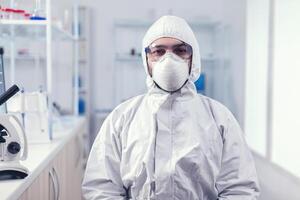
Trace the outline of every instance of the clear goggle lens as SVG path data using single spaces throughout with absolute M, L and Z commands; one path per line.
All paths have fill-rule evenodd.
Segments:
M 192 47 L 189 45 L 185 43 L 182 43 L 171 46 L 159 45 L 156 45 L 158 46 L 152 45 L 144 49 L 146 53 L 148 58 L 152 61 L 156 61 L 160 59 L 161 57 L 165 55 L 167 51 L 170 51 L 183 59 L 189 59 L 192 55 Z

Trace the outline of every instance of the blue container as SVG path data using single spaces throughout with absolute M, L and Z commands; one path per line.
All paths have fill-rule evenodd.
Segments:
M 205 96 L 205 81 L 206 77 L 205 79 L 205 74 L 201 73 L 200 77 L 198 79 L 195 83 L 196 88 L 198 93 L 204 94 Z
M 83 98 L 79 98 L 78 106 L 78 110 L 80 115 L 84 115 L 85 113 L 85 102 Z

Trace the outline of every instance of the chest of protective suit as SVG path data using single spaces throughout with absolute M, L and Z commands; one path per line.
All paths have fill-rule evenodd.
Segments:
M 216 123 L 212 120 L 210 115 L 196 98 L 188 101 L 179 101 L 173 100 L 167 101 L 160 105 L 159 109 L 153 112 L 148 102 L 144 102 L 137 111 L 128 126 L 123 128 L 122 147 L 122 159 L 121 172 L 123 175 L 123 182 L 128 184 L 135 191 L 139 191 L 139 194 L 134 195 L 148 198 L 146 194 L 166 199 L 190 199 L 209 194 L 209 192 L 204 193 L 204 188 L 214 188 L 213 185 L 220 167 L 222 150 L 222 138 Z M 211 194 L 216 193 L 212 190 Z

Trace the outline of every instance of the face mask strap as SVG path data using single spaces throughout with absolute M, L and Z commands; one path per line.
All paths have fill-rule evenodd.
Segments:
M 169 91 L 162 88 L 153 80 L 153 81 L 158 88 L 164 91 L 172 94 L 177 92 L 183 88 L 186 84 L 188 81 L 188 79 L 187 79 L 182 86 L 178 89 L 173 91 Z
M 189 59 L 189 78 L 191 75 L 192 68 L 193 58 L 193 53 Z

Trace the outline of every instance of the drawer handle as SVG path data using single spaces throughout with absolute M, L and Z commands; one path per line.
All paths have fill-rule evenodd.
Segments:
M 57 173 L 54 167 L 53 166 L 49 172 L 50 178 L 51 176 L 51 181 L 53 185 L 54 189 L 54 194 L 55 200 L 59 200 L 60 194 L 60 185 Z

